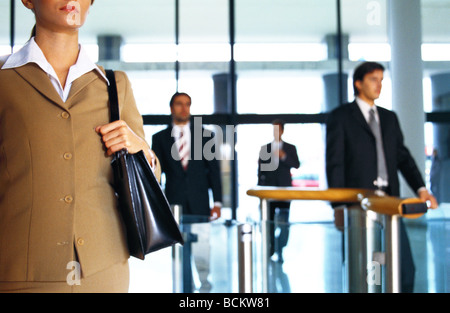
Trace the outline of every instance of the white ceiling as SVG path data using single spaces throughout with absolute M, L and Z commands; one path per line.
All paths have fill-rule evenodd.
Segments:
M 336 15 L 335 0 L 236 0 L 236 42 L 321 42 L 326 34 L 336 32 Z M 81 38 L 84 43 L 95 43 L 97 34 L 121 34 L 128 43 L 174 43 L 174 0 L 96 0 L 86 24 L 81 31 Z M 180 42 L 213 43 L 228 42 L 228 0 L 180 0 Z M 350 34 L 350 42 L 387 42 L 386 19 L 386 0 L 342 0 L 342 21 L 343 31 Z M 424 42 L 443 42 L 450 43 L 450 0 L 422 0 L 422 36 Z M 21 1 L 16 0 L 16 43 L 21 44 L 28 39 L 29 33 L 34 23 L 33 14 L 23 7 Z M 1 0 L 0 5 L 0 44 L 9 44 L 9 0 Z M 370 24 L 366 21 L 376 13 L 377 8 L 380 8 L 379 24 Z

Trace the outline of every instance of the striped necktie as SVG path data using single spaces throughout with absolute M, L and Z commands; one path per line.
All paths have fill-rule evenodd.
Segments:
M 379 187 L 377 188 L 385 187 L 387 186 L 388 178 L 387 170 L 382 139 L 380 128 L 378 123 L 375 118 L 375 112 L 372 107 L 369 112 L 369 119 L 368 123 L 375 137 L 376 141 L 377 163 L 378 179 L 373 183 Z
M 187 170 L 188 163 L 189 149 L 187 144 L 186 139 L 184 136 L 183 131 L 180 132 L 179 141 L 179 153 L 182 166 L 184 170 Z

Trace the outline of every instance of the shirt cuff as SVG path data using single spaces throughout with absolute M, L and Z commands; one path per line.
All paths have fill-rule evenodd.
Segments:
M 151 163 L 150 165 L 152 170 L 153 170 L 153 173 L 156 169 L 156 158 L 153 152 L 149 149 L 148 152 L 151 157 L 152 158 Z
M 427 191 L 427 189 L 424 185 L 423 187 L 421 187 L 417 190 L 417 194 L 418 194 L 422 191 L 424 190 Z

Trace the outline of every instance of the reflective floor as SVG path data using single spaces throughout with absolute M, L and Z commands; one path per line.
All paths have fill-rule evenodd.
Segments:
M 238 256 L 238 225 L 245 221 L 253 226 L 252 247 L 253 291 L 259 293 L 266 292 L 289 293 L 347 293 L 344 259 L 343 233 L 334 226 L 333 212 L 328 204 L 320 202 L 294 201 L 291 206 L 288 242 L 282 253 L 283 260 L 270 259 L 267 263 L 262 261 L 261 226 L 257 208 L 242 213 L 237 222 L 229 222 L 226 210 L 221 219 L 212 223 L 197 223 L 183 229 L 189 229 L 192 241 L 187 243 L 182 249 L 190 251 L 192 271 L 173 272 L 172 248 L 168 248 L 148 255 L 145 260 L 130 259 L 130 292 L 137 293 L 207 292 L 212 293 L 239 293 Z M 447 293 L 450 289 L 450 204 L 442 204 L 439 209 L 431 211 L 419 219 L 405 221 L 413 253 L 416 270 L 414 292 L 423 293 Z M 191 278 L 193 284 L 183 284 L 183 279 L 187 281 L 186 277 Z M 190 277 L 185 272 L 192 272 Z

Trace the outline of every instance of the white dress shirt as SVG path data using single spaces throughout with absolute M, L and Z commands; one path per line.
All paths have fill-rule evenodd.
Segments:
M 187 149 L 187 151 L 191 151 L 191 137 L 190 124 L 189 122 L 186 124 L 181 126 L 179 125 L 172 124 L 172 137 L 174 137 L 176 146 L 177 146 L 177 151 L 179 151 L 181 143 L 180 139 L 180 135 L 182 131 L 183 133 L 183 143 L 184 149 Z M 188 155 L 188 160 L 190 156 L 190 152 Z
M 271 142 L 271 152 L 274 158 L 279 158 L 279 151 L 283 149 L 283 142 L 282 140 L 278 141 L 275 140 Z M 287 157 L 285 154 L 280 160 L 284 161 Z
M 10 55 L 6 60 L 2 68 L 3 69 L 7 69 L 20 67 L 28 63 L 36 63 L 48 76 L 51 82 L 63 101 L 66 102 L 73 82 L 85 74 L 93 70 L 97 71 L 109 85 L 108 79 L 95 63 L 90 60 L 86 52 L 80 44 L 80 46 L 78 58 L 76 63 L 70 67 L 65 86 L 63 88 L 55 71 L 48 61 L 40 48 L 32 37 L 20 50 Z
M 358 97 L 356 97 L 356 102 L 358 105 L 367 122 L 369 122 L 369 113 L 370 109 L 374 109 L 375 117 L 375 118 L 378 124 L 379 122 L 379 118 L 377 109 L 376 105 L 374 105 L 372 106 Z M 422 186 L 415 192 L 418 193 L 423 190 L 427 190 L 425 186 Z
M 371 105 L 360 98 L 358 97 L 356 97 L 356 102 L 358 105 L 366 121 L 369 122 L 369 113 L 371 109 L 373 109 L 375 114 L 375 119 L 379 124 L 379 120 L 378 113 L 376 105 Z
M 73 82 L 85 74 L 93 70 L 97 71 L 109 86 L 109 82 L 106 76 L 94 62 L 90 60 L 84 48 L 80 45 L 78 58 L 75 64 L 70 67 L 66 82 L 65 87 L 63 88 L 55 71 L 51 65 L 47 60 L 43 52 L 32 37 L 20 50 L 6 57 L 6 60 L 1 69 L 10 69 L 20 67 L 30 63 L 35 63 L 47 74 L 52 84 L 64 102 L 66 102 L 72 86 Z M 152 158 L 151 165 L 152 170 L 155 170 L 156 166 L 154 154 L 150 151 L 149 152 Z M 4 59 L 3 56 L 0 61 Z
M 178 152 L 180 147 L 181 142 L 180 140 L 180 136 L 181 130 L 183 133 L 183 143 L 184 149 L 190 149 L 187 151 L 191 151 L 191 136 L 190 121 L 186 124 L 181 126 L 172 123 L 172 129 L 171 136 L 174 138 L 177 149 Z M 220 202 L 214 202 L 214 206 L 222 208 L 222 203 Z M 190 152 L 187 157 L 188 160 L 190 160 Z

